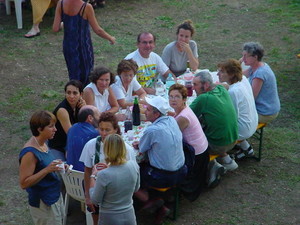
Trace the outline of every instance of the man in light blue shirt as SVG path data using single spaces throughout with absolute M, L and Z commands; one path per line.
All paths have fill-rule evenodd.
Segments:
M 164 204 L 164 200 L 160 198 L 149 199 L 149 194 L 147 190 L 150 187 L 155 187 L 159 188 L 172 187 L 182 182 L 187 174 L 187 168 L 184 163 L 185 163 L 182 141 L 182 134 L 174 118 L 166 115 L 169 108 L 167 100 L 160 96 L 152 98 L 145 97 L 147 104 L 147 108 L 145 112 L 146 117 L 152 124 L 147 127 L 139 143 L 134 146 L 135 148 L 139 147 L 140 152 L 147 154 L 149 161 L 144 163 L 140 164 L 140 170 L 141 182 L 139 191 L 134 194 L 137 199 L 144 203 L 142 210 L 156 211 L 155 224 L 161 224 L 163 220 L 171 211 Z
M 145 167 L 141 166 L 141 175 L 142 185 L 146 186 L 163 187 L 168 187 L 181 182 L 185 175 L 187 170 L 184 164 L 185 160 L 182 144 L 182 134 L 174 118 L 166 115 L 169 108 L 167 100 L 159 96 L 152 98 L 146 98 L 146 102 L 148 103 L 147 108 L 145 113 L 146 117 L 152 124 L 146 128 L 143 135 L 140 140 L 139 147 L 139 152 L 146 153 L 149 159 L 149 163 Z

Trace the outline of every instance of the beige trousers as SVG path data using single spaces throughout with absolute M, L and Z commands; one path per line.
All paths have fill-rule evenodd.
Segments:
M 33 24 L 40 24 L 38 23 L 42 22 L 43 17 L 46 12 L 48 8 L 55 6 L 57 2 L 57 0 L 31 0 L 32 9 L 33 17 Z
M 64 212 L 64 205 L 62 196 L 60 196 L 59 200 L 55 203 L 50 206 L 47 205 L 40 200 L 40 207 L 38 208 L 30 206 L 29 207 L 32 218 L 35 225 L 61 225 L 63 224 Z
M 258 114 L 259 119 L 258 117 L 259 124 L 260 123 L 268 123 L 275 119 L 278 115 L 280 113 L 277 113 L 273 115 L 267 115 L 269 116 L 263 115 Z

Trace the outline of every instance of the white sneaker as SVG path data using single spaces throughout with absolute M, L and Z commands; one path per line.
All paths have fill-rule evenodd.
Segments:
M 226 172 L 225 168 L 222 165 L 215 161 L 211 161 L 208 166 L 208 187 L 213 188 L 215 187 L 219 184 L 222 174 L 223 176 Z
M 236 163 L 234 159 L 231 159 L 230 163 L 222 163 L 222 164 L 225 168 L 226 170 L 231 171 L 232 171 L 238 168 L 238 164 Z

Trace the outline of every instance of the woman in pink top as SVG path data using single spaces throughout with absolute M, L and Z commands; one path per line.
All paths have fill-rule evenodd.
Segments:
M 187 97 L 187 91 L 186 87 L 180 84 L 175 84 L 170 87 L 169 92 L 169 103 L 171 107 L 175 110 L 175 118 L 183 135 L 183 140 L 195 148 L 195 162 L 193 170 L 190 176 L 187 177 L 186 181 L 183 186 L 183 192 L 188 199 L 192 201 L 196 200 L 206 183 L 208 162 L 209 162 L 209 155 L 207 150 L 208 146 L 208 142 L 206 137 L 203 131 L 200 123 L 198 119 L 191 109 L 186 105 Z

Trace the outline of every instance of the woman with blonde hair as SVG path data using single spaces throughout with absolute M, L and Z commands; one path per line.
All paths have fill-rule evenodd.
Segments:
M 178 26 L 176 34 L 177 36 L 177 40 L 170 43 L 165 47 L 162 54 L 162 58 L 165 63 L 176 76 L 182 75 L 186 70 L 188 66 L 194 71 L 198 69 L 199 65 L 197 44 L 192 38 L 195 31 L 193 24 L 191 20 L 186 20 Z
M 94 179 L 91 179 L 91 185 L 90 194 L 92 202 L 100 207 L 99 214 L 99 225 L 136 225 L 136 219 L 134 210 L 132 197 L 134 192 L 138 191 L 140 184 L 139 168 L 136 162 L 132 160 L 127 161 L 126 157 L 127 153 L 124 141 L 120 135 L 116 134 L 112 134 L 107 136 L 104 142 L 104 148 L 105 160 L 108 166 L 109 167 L 99 170 L 98 171 L 96 166 L 94 167 L 92 177 L 96 178 L 96 185 Z

